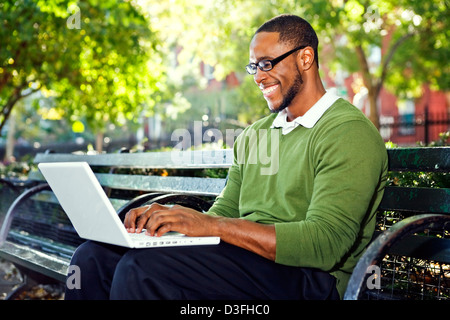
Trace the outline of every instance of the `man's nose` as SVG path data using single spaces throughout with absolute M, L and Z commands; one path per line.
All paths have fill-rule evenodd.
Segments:
M 263 71 L 258 68 L 256 68 L 256 72 L 254 76 L 254 80 L 257 85 L 259 86 L 262 81 L 267 77 L 267 72 Z

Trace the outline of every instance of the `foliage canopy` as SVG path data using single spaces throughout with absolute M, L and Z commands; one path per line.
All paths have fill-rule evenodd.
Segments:
M 268 112 L 266 104 L 250 75 L 246 75 L 243 67 L 248 63 L 248 46 L 255 30 L 266 20 L 283 13 L 298 14 L 312 23 L 321 41 L 319 52 L 321 62 L 327 65 L 332 73 L 341 70 L 349 73 L 358 72 L 369 92 L 372 104 L 371 120 L 376 121 L 378 117 L 376 99 L 382 86 L 402 97 L 418 97 L 423 83 L 428 83 L 435 89 L 450 90 L 449 49 L 449 2 L 444 0 L 417 1 L 411 0 L 255 0 L 236 1 L 216 0 L 177 0 L 165 1 L 143 0 L 128 1 L 106 0 L 10 0 L 0 3 L 0 129 L 3 127 L 17 101 L 37 91 L 50 98 L 50 103 L 35 105 L 41 112 L 53 117 L 64 117 L 74 124 L 81 120 L 94 131 L 103 132 L 107 123 L 121 125 L 142 115 L 166 111 L 165 101 L 185 103 L 184 97 L 194 94 L 188 90 L 190 85 L 199 83 L 195 66 L 202 62 L 213 67 L 215 79 L 222 80 L 233 71 L 241 81 L 241 86 L 225 97 L 221 103 L 225 105 L 234 104 L 233 111 L 241 122 L 250 123 Z
M 18 100 L 39 90 L 47 97 L 52 97 L 55 112 L 71 121 L 84 120 L 91 128 L 102 131 L 107 122 L 121 123 L 151 109 L 163 91 L 164 73 L 161 58 L 155 48 L 158 42 L 156 34 L 152 31 L 147 17 L 136 7 L 127 2 L 112 0 L 88 0 L 80 1 L 58 0 L 19 0 L 0 3 L 0 86 L 0 129 L 5 123 L 14 105 Z

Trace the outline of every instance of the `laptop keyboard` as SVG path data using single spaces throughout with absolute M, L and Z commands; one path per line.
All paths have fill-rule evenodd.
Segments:
M 143 233 L 128 233 L 128 234 L 133 241 L 136 240 L 142 240 L 142 237 L 148 237 L 152 238 L 149 236 L 145 235 L 145 232 L 141 232 Z
M 144 237 L 147 239 L 161 238 L 161 237 L 151 236 L 145 234 L 145 230 L 144 230 L 140 233 L 128 233 L 130 237 L 133 241 L 138 240 L 142 240 L 143 236 Z M 177 236 L 181 237 L 184 236 L 184 235 L 177 232 L 167 232 L 163 237 L 172 236 Z

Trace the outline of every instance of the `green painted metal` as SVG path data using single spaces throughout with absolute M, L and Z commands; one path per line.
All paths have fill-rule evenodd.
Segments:
M 381 203 L 379 209 L 386 211 L 405 211 L 413 213 L 435 213 L 450 214 L 450 189 L 446 188 L 422 188 L 400 187 L 386 187 L 384 195 Z
M 388 149 L 389 166 L 389 170 L 394 171 L 407 171 L 409 172 L 413 171 L 436 172 L 448 172 L 450 169 L 450 147 L 422 147 L 420 148 L 402 148 Z

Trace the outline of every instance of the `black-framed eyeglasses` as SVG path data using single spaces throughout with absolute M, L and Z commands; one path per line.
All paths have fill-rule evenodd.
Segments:
M 258 68 L 262 71 L 266 72 L 272 70 L 275 65 L 296 51 L 304 48 L 308 46 L 299 46 L 274 59 L 270 60 L 262 60 L 257 63 L 249 63 L 246 67 L 246 71 L 251 75 L 252 75 L 256 74 Z

